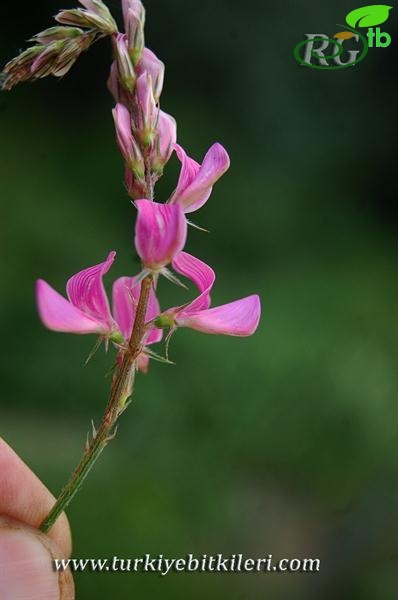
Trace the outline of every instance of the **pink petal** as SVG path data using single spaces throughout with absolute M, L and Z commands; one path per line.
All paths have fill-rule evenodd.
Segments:
M 240 300 L 214 308 L 187 315 L 177 316 L 176 322 L 179 327 L 188 327 L 204 333 L 215 334 L 220 334 L 234 336 L 251 336 L 256 330 L 260 320 L 261 308 L 260 299 L 257 295 L 253 295 Z
M 136 282 L 136 278 L 126 277 L 121 277 L 114 282 L 113 287 L 113 313 L 116 321 L 126 341 L 130 339 L 132 329 L 140 294 L 141 284 Z M 150 321 L 160 314 L 160 307 L 154 290 L 152 289 L 150 295 L 146 317 L 146 322 Z M 150 330 L 146 341 L 146 345 L 157 343 L 162 339 L 162 331 L 156 328 Z
M 87 334 L 91 333 L 104 334 L 108 331 L 103 327 L 103 323 L 87 316 L 80 310 L 62 296 L 43 280 L 39 279 L 36 285 L 36 296 L 39 314 L 41 320 L 45 326 L 54 331 L 65 332 L 79 334 Z
M 99 264 L 81 271 L 68 280 L 67 285 L 67 291 L 68 297 L 71 303 L 82 311 L 86 315 L 94 319 L 103 324 L 104 329 L 111 331 L 114 324 L 111 313 L 108 300 L 103 283 L 103 276 L 107 273 L 115 259 L 116 253 L 110 252 L 105 262 Z
M 173 259 L 172 264 L 173 268 L 180 274 L 190 279 L 195 284 L 201 294 L 192 302 L 188 305 L 183 307 L 178 314 L 185 315 L 209 308 L 211 301 L 210 294 L 215 281 L 215 274 L 212 268 L 205 263 L 193 256 L 185 252 L 181 252 Z
M 181 147 L 176 147 L 176 152 L 182 163 L 181 175 L 177 187 L 170 200 L 171 203 L 178 203 L 182 205 L 186 213 L 192 212 L 198 209 L 206 203 L 212 191 L 212 187 L 218 180 L 228 169 L 230 165 L 230 160 L 228 154 L 221 144 L 215 143 L 209 150 L 206 155 L 201 166 L 198 169 L 198 164 L 187 156 Z
M 144 199 L 140 199 L 135 202 L 138 212 L 135 234 L 135 243 L 137 251 L 145 267 L 155 270 L 158 270 L 170 263 L 174 256 L 182 250 L 185 244 L 187 235 L 187 223 L 182 208 L 178 205 L 160 204 Z

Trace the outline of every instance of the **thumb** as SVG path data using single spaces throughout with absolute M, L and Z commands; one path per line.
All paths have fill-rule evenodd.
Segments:
M 53 558 L 64 558 L 63 553 L 52 540 L 38 530 L 26 525 L 4 517 L 0 517 L 0 598 L 16 600 L 71 600 L 75 599 L 73 579 L 70 571 L 56 572 L 53 565 Z

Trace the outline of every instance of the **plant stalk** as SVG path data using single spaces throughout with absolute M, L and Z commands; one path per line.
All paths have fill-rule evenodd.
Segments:
M 40 525 L 40 530 L 45 533 L 50 530 L 58 518 L 65 510 L 79 490 L 103 450 L 116 434 L 116 426 L 118 419 L 126 408 L 128 397 L 130 396 L 136 368 L 136 360 L 143 349 L 145 332 L 145 321 L 152 284 L 152 275 L 148 275 L 142 282 L 140 296 L 133 328 L 128 347 L 125 351 L 113 381 L 107 406 L 98 431 L 94 433 L 92 441 L 88 444 L 80 461 L 50 512 Z

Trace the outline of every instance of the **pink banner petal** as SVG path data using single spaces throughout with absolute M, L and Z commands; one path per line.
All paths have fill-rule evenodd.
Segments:
M 135 204 L 138 210 L 138 215 L 136 223 L 135 242 L 137 251 L 145 267 L 156 270 L 158 270 L 170 263 L 174 256 L 182 250 L 185 244 L 187 235 L 187 223 L 183 211 L 179 205 L 160 204 L 144 199 L 136 200 Z

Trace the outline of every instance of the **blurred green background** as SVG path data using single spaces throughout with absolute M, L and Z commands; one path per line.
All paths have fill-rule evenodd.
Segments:
M 257 335 L 246 340 L 212 337 L 181 330 L 172 341 L 171 356 L 177 367 L 152 364 L 149 375 L 138 379 L 134 402 L 121 421 L 118 434 L 68 512 L 73 530 L 75 557 L 137 557 L 149 552 L 177 557 L 192 553 L 244 553 L 249 556 L 320 557 L 322 564 L 320 575 L 188 575 L 76 574 L 78 599 L 133 598 L 208 598 L 290 600 L 308 599 L 393 600 L 397 592 L 398 479 L 397 330 L 398 317 L 396 167 L 397 109 L 398 11 L 383 27 L 393 38 L 389 49 L 375 49 L 355 68 L 326 72 L 300 67 L 293 57 L 294 46 L 309 32 L 332 34 L 356 3 L 287 2 L 214 0 L 147 0 L 147 43 L 168 65 L 162 107 L 178 119 L 180 143 L 199 160 L 213 141 L 221 141 L 231 153 L 232 167 L 195 220 L 211 230 L 211 236 L 192 230 L 187 249 L 211 264 L 218 274 L 213 303 L 218 304 L 256 291 L 262 295 L 263 319 Z M 106 401 L 112 356 L 99 352 L 86 369 L 82 366 L 95 340 L 52 333 L 41 327 L 34 305 L 34 281 L 40 275 L 62 292 L 68 275 L 103 260 L 111 248 L 119 255 L 109 279 L 138 271 L 132 243 L 133 213 L 123 188 L 121 163 L 114 141 L 111 98 L 104 87 L 111 58 L 106 40 L 84 55 L 64 81 L 49 79 L 0 95 L 1 159 L 1 372 L 1 433 L 56 495 L 80 456 L 91 418 L 98 422 Z M 1 62 L 15 56 L 28 37 L 48 26 L 57 9 L 75 6 L 70 2 L 43 1 L 2 6 Z M 157 191 L 158 200 L 165 200 L 174 187 L 179 167 L 174 157 Z M 161 303 L 166 307 L 176 293 L 166 281 L 161 283 Z M 108 4 L 120 18 L 119 1 L 113 0 Z

